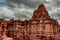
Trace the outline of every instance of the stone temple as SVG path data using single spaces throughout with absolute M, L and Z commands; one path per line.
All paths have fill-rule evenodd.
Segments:
M 37 9 L 38 10 L 34 10 L 33 15 L 31 19 L 22 21 L 23 20 L 18 20 L 10 19 L 10 21 L 4 20 L 0 20 L 0 36 L 2 40 L 3 40 L 4 37 L 6 39 L 4 40 L 8 39 L 6 40 L 60 40 L 60 36 L 59 25 L 57 21 L 57 20 L 54 19 L 49 16 L 48 12 L 45 7 L 44 4 L 40 4 Z

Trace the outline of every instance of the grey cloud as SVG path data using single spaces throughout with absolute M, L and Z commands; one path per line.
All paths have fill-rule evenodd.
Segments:
M 59 11 L 52 13 L 50 16 L 58 20 L 60 20 L 60 11 Z
M 6 0 L 6 1 L 8 8 L 9 9 L 14 12 L 13 13 L 14 15 L 13 15 L 14 17 L 13 18 L 21 18 L 21 19 L 25 19 L 25 18 L 31 18 L 32 14 L 34 13 L 32 11 L 28 12 L 28 11 L 23 11 L 23 10 L 30 10 L 31 9 L 31 10 L 34 10 L 40 3 L 44 3 L 48 11 L 52 12 L 53 11 L 53 9 L 56 9 L 57 8 L 60 7 L 60 4 L 59 3 L 60 3 L 60 1 L 59 0 L 52 1 L 50 0 L 50 1 L 46 1 L 46 0 Z M 54 18 L 57 18 L 60 17 L 58 15 L 60 12 L 58 13 L 56 12 L 55 14 L 53 13 L 51 14 L 51 16 L 54 16 Z M 2 15 L 3 17 L 5 17 L 5 18 L 10 18 L 10 16 L 7 17 L 5 17 L 5 15 Z M 24 4 L 22 5 L 22 4 Z M 17 9 L 17 8 L 19 8 Z M 55 17 L 55 16 L 57 16 Z M 23 9 L 24 8 L 24 9 Z M 22 9 L 22 10 L 21 10 Z M 22 11 L 22 12 L 21 11 Z M 56 13 L 57 13 L 57 14 Z
M 13 3 L 17 5 L 18 5 L 18 7 L 22 4 L 23 4 L 31 8 L 35 8 L 39 3 L 50 3 L 44 0 L 6 0 L 8 4 L 8 6 L 14 7 L 16 5 L 12 5 Z
M 6 0 L 6 2 L 8 3 L 7 5 L 9 6 L 9 9 L 10 9 L 14 11 L 14 16 L 16 16 L 16 17 L 21 17 L 21 16 L 18 16 L 18 13 L 15 12 L 16 9 L 15 8 L 18 8 L 21 9 L 21 7 L 22 7 L 22 9 L 25 8 L 27 11 L 28 9 L 33 9 L 34 10 L 37 7 L 38 4 L 40 4 L 41 2 L 44 2 L 44 3 L 50 3 L 45 1 L 45 0 L 39 0 L 37 1 L 37 0 Z M 33 12 L 29 13 L 29 12 L 23 11 L 22 13 L 19 11 L 18 12 L 20 12 L 19 14 L 24 16 L 23 17 L 25 18 L 25 17 L 28 18 L 28 17 L 31 18 L 29 17 L 30 14 L 32 15 Z M 23 4 L 24 6 L 21 6 Z M 26 13 L 28 13 L 28 15 Z M 27 17 L 26 16 L 27 16 Z
M 30 18 L 28 16 L 24 14 L 24 15 L 19 13 L 17 14 L 18 13 L 14 14 L 17 18 Z
M 57 7 L 57 8 L 60 7 L 60 0 L 55 0 L 52 2 L 52 6 Z
M 14 14 L 14 18 L 17 19 L 18 18 L 22 19 L 26 19 L 27 17 L 27 19 L 31 18 L 33 9 L 31 9 L 25 5 L 23 4 L 22 3 L 18 9 L 18 7 L 14 8 L 10 8 L 10 7 L 7 9 L 13 10 Z M 30 12 L 30 10 L 31 10 L 31 11 Z
M 11 18 L 10 17 L 6 16 L 3 14 L 2 15 L 1 13 L 0 18 L 7 19 Z

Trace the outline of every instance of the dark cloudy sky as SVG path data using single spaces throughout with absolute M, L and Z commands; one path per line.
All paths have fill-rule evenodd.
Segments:
M 58 20 L 60 23 L 60 0 L 0 0 L 0 18 L 9 19 L 11 18 L 18 19 L 18 18 L 23 20 L 26 19 L 32 18 L 31 17 L 32 15 L 34 10 L 37 8 L 39 7 L 37 6 L 41 3 L 45 4 L 46 8 L 48 11 L 51 17 L 53 17 L 53 18 Z

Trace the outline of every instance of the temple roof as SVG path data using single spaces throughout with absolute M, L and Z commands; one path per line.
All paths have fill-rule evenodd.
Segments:
M 38 7 L 38 9 L 43 8 L 41 7 L 45 8 L 45 6 L 42 2 Z
M 34 11 L 32 18 L 32 19 L 36 20 L 34 19 L 39 18 L 42 16 L 47 17 L 45 16 L 49 16 L 48 13 L 48 12 L 45 7 L 45 5 L 41 3 L 38 7 L 38 9 Z

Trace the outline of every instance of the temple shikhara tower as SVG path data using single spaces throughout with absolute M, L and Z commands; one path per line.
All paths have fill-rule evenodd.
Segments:
M 0 38 L 1 36 L 0 40 L 1 39 L 5 40 L 3 39 L 4 37 L 5 39 L 6 40 L 6 39 L 9 40 L 60 40 L 60 34 L 58 26 L 59 27 L 58 21 L 57 23 L 57 20 L 54 19 L 50 17 L 48 12 L 45 7 L 44 4 L 40 4 L 36 10 L 34 10 L 32 18 L 28 20 L 24 20 L 24 21 L 17 19 L 19 20 L 10 19 L 10 21 L 4 20 L 0 20 Z
M 58 24 L 57 20 L 56 20 L 52 18 L 51 19 L 48 13 L 48 12 L 43 4 L 42 4 L 40 5 L 39 5 L 38 9 L 34 11 L 31 21 L 35 24 L 39 24 L 35 26 L 32 27 L 36 27 L 39 28 L 35 31 L 45 34 L 53 34 L 58 33 Z

